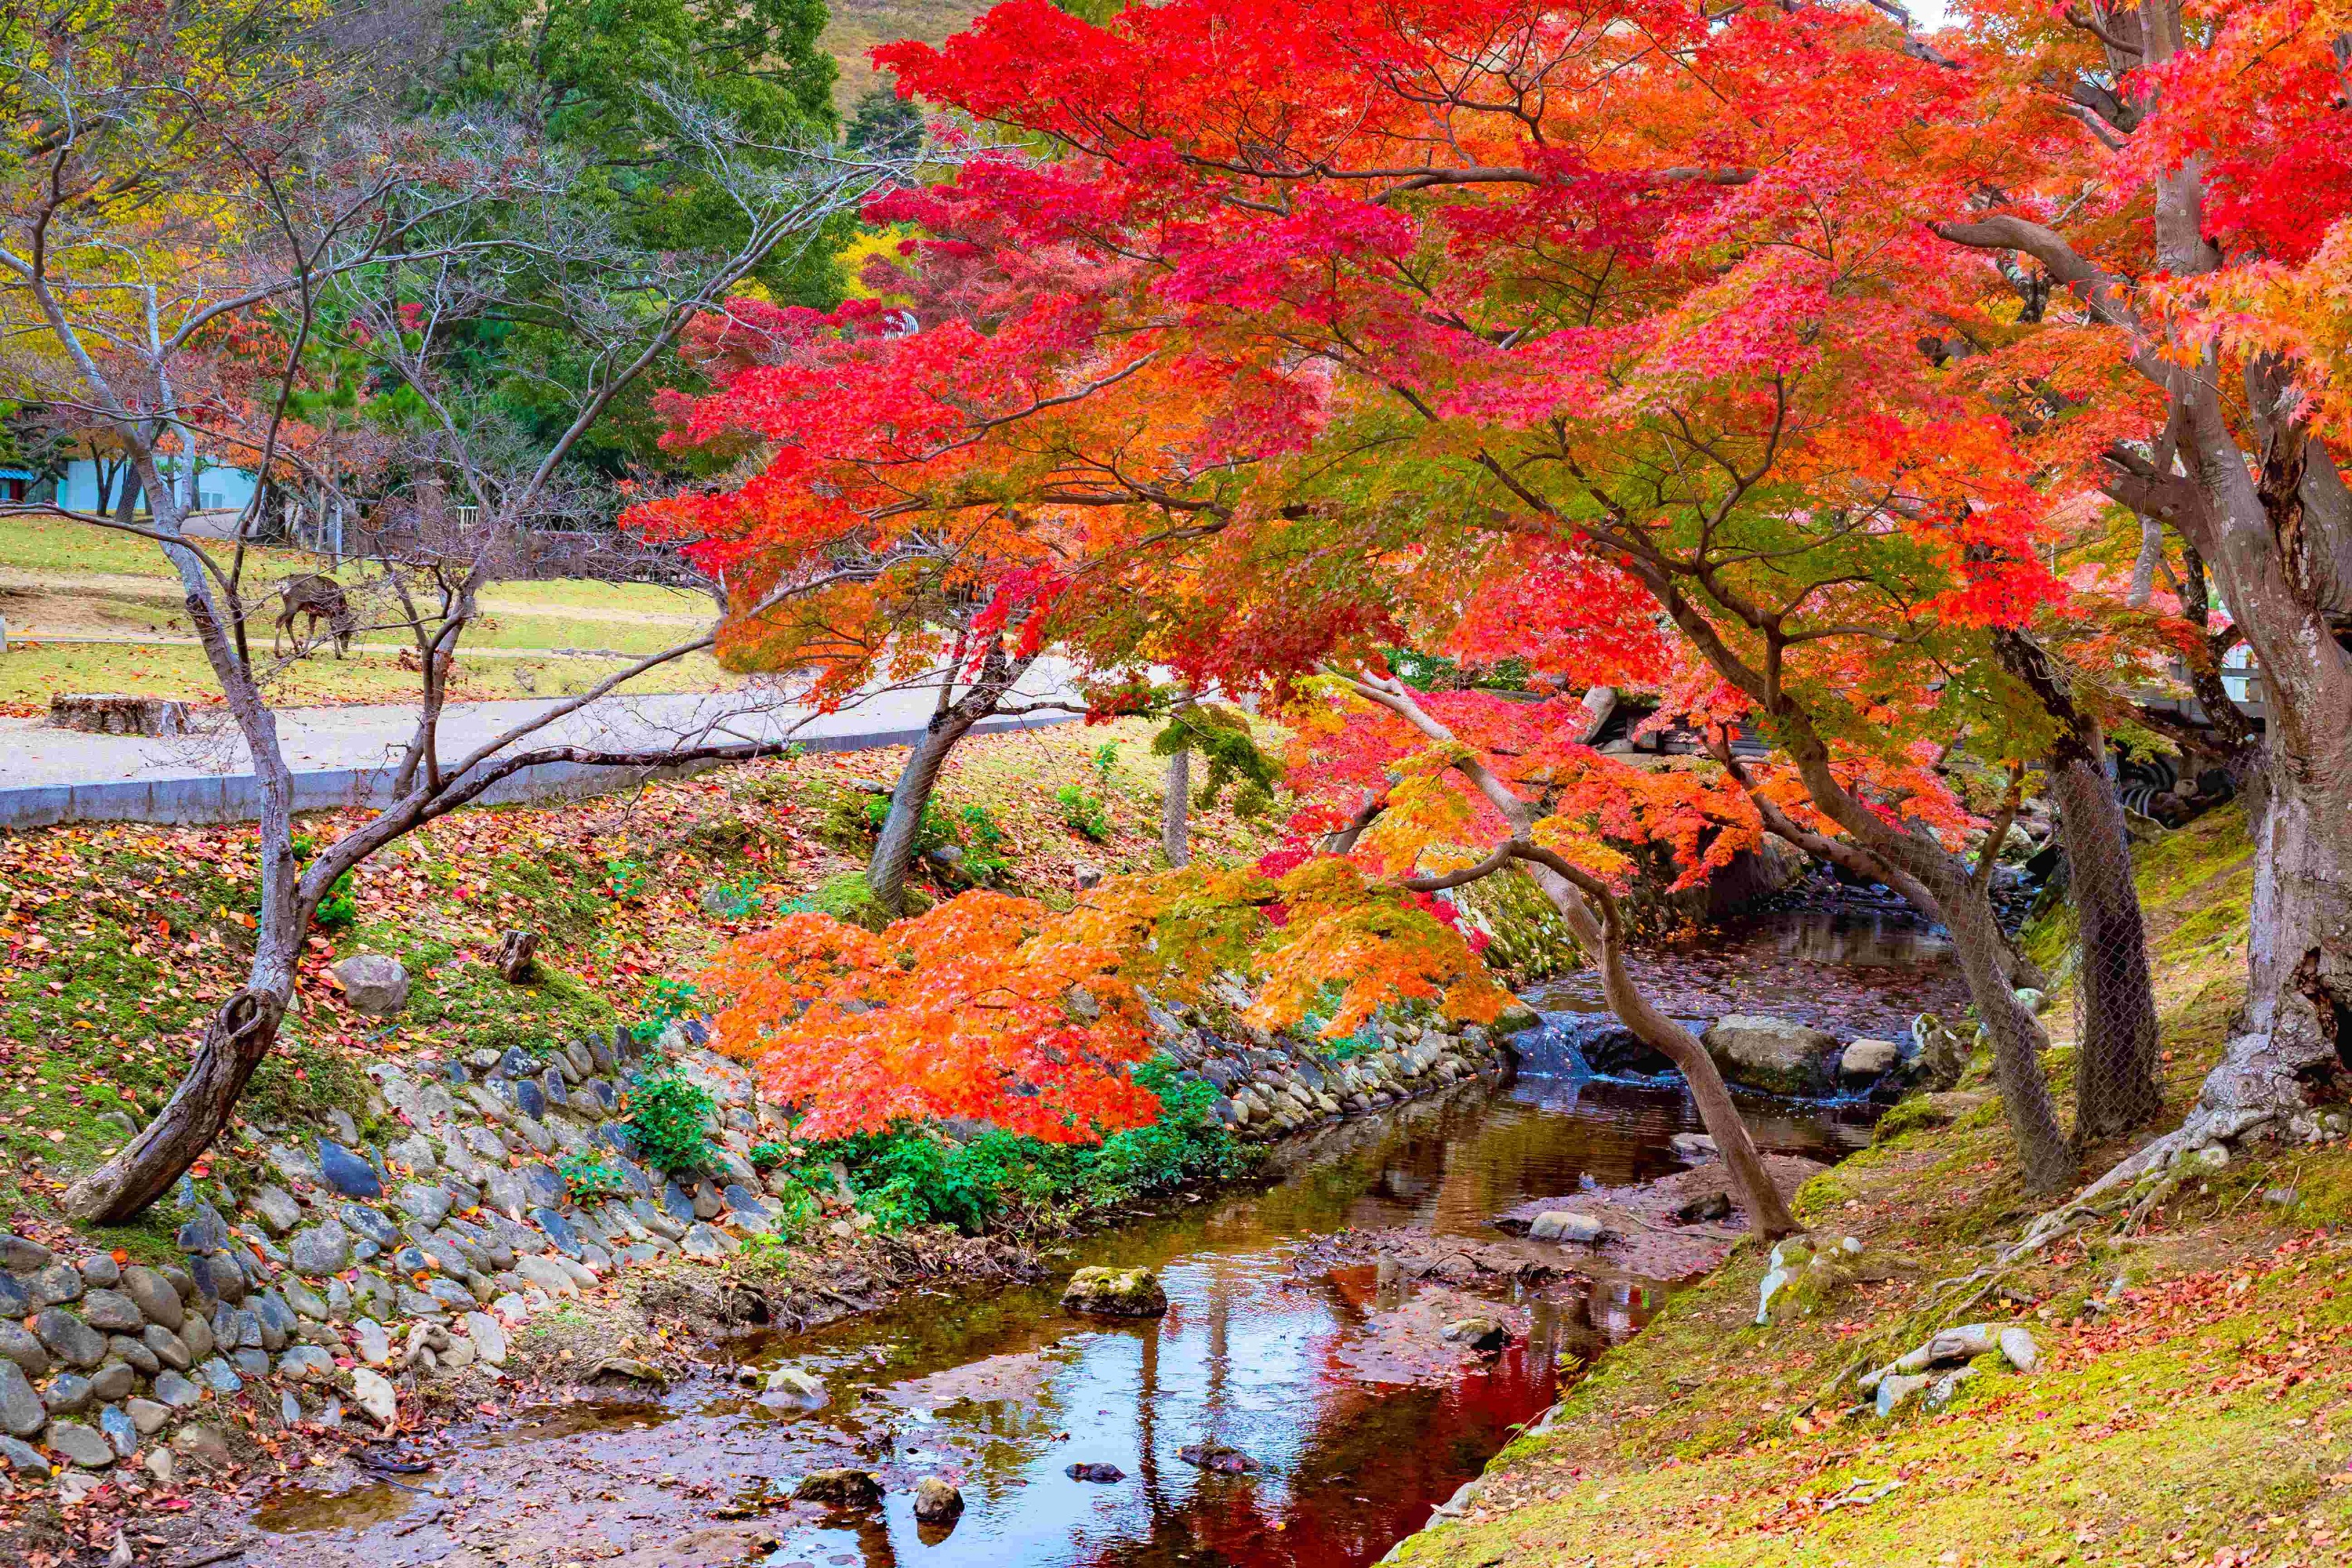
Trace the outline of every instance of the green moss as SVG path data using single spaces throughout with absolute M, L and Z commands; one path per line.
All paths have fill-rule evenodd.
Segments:
M 807 896 L 806 906 L 846 923 L 879 932 L 895 918 L 875 895 L 863 871 L 852 871 L 832 877 Z M 908 887 L 905 894 L 905 915 L 914 915 L 930 907 L 931 900 L 919 890 Z
M 240 1101 L 240 1111 L 250 1120 L 262 1123 L 320 1122 L 330 1109 L 340 1109 L 362 1119 L 370 1086 L 348 1056 L 315 1046 L 283 1041 L 256 1069 Z

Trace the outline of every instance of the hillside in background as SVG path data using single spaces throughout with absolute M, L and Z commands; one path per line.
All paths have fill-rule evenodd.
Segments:
M 835 91 L 835 102 L 845 117 L 858 100 L 881 79 L 867 59 L 868 51 L 877 45 L 908 37 L 939 43 L 986 8 L 992 0 L 832 0 L 830 24 L 819 41 L 838 60 L 841 69 Z

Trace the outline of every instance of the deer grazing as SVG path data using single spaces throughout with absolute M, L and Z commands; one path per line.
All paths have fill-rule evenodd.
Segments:
M 357 628 L 356 617 L 341 586 L 330 577 L 308 573 L 281 583 L 277 589 L 282 604 L 273 628 L 273 655 L 278 654 L 281 636 L 295 636 L 297 655 L 307 652 L 309 638 L 315 637 L 318 621 L 326 620 L 335 643 L 337 658 L 342 658 Z M 298 616 L 309 617 L 303 634 L 293 633 L 293 624 Z

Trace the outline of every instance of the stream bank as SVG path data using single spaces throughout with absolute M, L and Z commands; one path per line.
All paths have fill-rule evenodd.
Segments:
M 2284 1567 L 2352 1562 L 2352 1152 L 2338 1131 L 2317 1142 L 2207 1149 L 2168 1202 L 2135 1225 L 2114 1214 L 2003 1268 L 1995 1258 L 2044 1206 L 2019 1189 L 2013 1144 L 1979 1058 L 1956 1092 L 1906 1101 L 1869 1148 L 1806 1184 L 1793 1206 L 1818 1236 L 1860 1237 L 1871 1267 L 1839 1278 L 1806 1314 L 1757 1325 L 1765 1258 L 1751 1247 L 1665 1303 L 1643 1334 L 1603 1356 L 1542 1428 L 1518 1436 L 1488 1465 L 1466 1506 L 1398 1546 L 1399 1563 L 1498 1568 L 1696 1563 L 1738 1568 L 1845 1563 L 1895 1568 L 2007 1568 L 2063 1563 Z M 2231 809 L 2140 845 L 2136 856 L 2162 1026 L 2166 1110 L 2138 1138 L 2178 1124 L 2226 1043 L 2243 999 L 2252 854 L 2242 814 Z M 1881 1415 L 1865 1375 L 1949 1328 L 2022 1326 L 2040 1349 L 2032 1373 L 1989 1354 L 1952 1369 L 1969 1375 L 1938 1407 L 1921 1398 Z M 2053 1095 L 2067 1104 L 2074 1030 L 2063 926 L 2028 927 L 2027 946 L 2061 978 L 2049 1060 Z M 2086 1150 L 2086 1171 L 2129 1153 L 2134 1139 Z
M 724 1340 L 681 1357 L 711 1364 L 666 1384 L 506 1387 L 492 1416 L 467 1419 L 273 1481 L 265 1471 L 192 1523 L 196 1532 L 238 1541 L 251 1564 L 338 1564 L 760 1562 L 822 1568 L 896 1563 L 1361 1565 L 1417 1528 L 1585 1365 L 1646 1323 L 1678 1278 L 1710 1266 L 1738 1239 L 1736 1223 L 1671 1220 L 1678 1255 L 1530 1241 L 1495 1223 L 1528 1207 L 1637 1198 L 1659 1181 L 1706 1182 L 1688 1139 L 1699 1126 L 1680 1085 L 1577 1068 L 1578 1014 L 1560 1006 L 1523 1040 L 1531 1069 L 1514 1077 L 1464 1069 L 1450 1089 L 1276 1142 L 1260 1184 L 1209 1194 L 1044 1258 L 1048 1277 L 964 1290 L 915 1283 L 896 1306 L 798 1334 Z M 1754 1127 L 1794 1183 L 1868 1142 L 1867 1104 L 1745 1099 Z M 1072 1317 L 1059 1307 L 1058 1280 L 1081 1263 L 1155 1268 L 1171 1303 L 1166 1318 L 1125 1323 Z M 844 1467 L 871 1471 L 882 1484 L 878 1508 L 839 1510 L 792 1499 L 806 1476 Z M 943 1479 L 961 1488 L 964 1509 L 949 1529 L 913 1518 L 916 1484 Z M 1815 999 L 1869 994 L 1874 976 L 1826 959 Z M 1689 986 L 1695 1009 L 1735 1005 L 1732 984 Z M 1460 1328 L 1491 1319 L 1504 1347 L 1488 1353 Z M 576 1322 L 581 1304 L 564 1300 L 529 1331 Z M 1118 1480 L 1076 1479 L 1071 1466 L 1115 1468 Z M 362 1461 L 389 1457 L 408 1468 L 390 1476 Z M 1247 1459 L 1201 1467 L 1221 1447 Z

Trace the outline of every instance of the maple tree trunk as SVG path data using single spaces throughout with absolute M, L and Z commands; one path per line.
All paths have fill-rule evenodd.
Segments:
M 2080 919 L 2080 968 L 2083 1026 L 2077 1055 L 2075 1136 L 2080 1141 L 2110 1136 L 2144 1123 L 2160 1112 L 2159 1035 L 2142 916 L 2123 815 L 2111 781 L 2095 761 L 2077 754 L 2053 764 L 2052 779 L 2070 872 L 2068 893 Z
M 2106 744 L 2095 716 L 2077 703 L 2068 681 L 2038 645 L 2021 631 L 2001 630 L 1991 638 L 1998 662 L 2032 694 L 2057 726 L 2045 763 L 2060 816 L 2060 832 L 2070 869 L 2069 897 L 2078 914 L 2083 1028 L 2077 1044 L 2075 1139 L 2081 1142 L 2126 1131 L 2160 1112 L 2159 1036 L 2145 932 L 2123 810 L 2107 767 Z
M 1827 747 L 1811 729 L 1810 718 L 1792 707 L 1782 710 L 1787 749 L 1817 806 L 1880 858 L 1916 878 L 1937 900 L 1971 998 L 1993 1046 L 1997 1081 L 2029 1188 L 2043 1193 L 2071 1185 L 2078 1169 L 2071 1141 L 2059 1121 L 2040 1058 L 2049 1043 L 2037 1020 L 2011 987 L 2012 948 L 1988 896 L 1967 865 L 1931 838 L 1889 824 L 1847 791 L 1833 773 Z
M 1161 818 L 1161 840 L 1164 858 L 1171 868 L 1181 868 L 1189 863 L 1188 802 L 1190 784 L 1189 749 L 1178 750 L 1168 758 L 1164 785 Z
M 2247 1034 L 2232 1041 L 2203 1089 L 2200 1107 L 2225 1117 L 2268 1112 L 2291 1119 L 2308 1104 L 2307 1082 L 2338 1068 L 2352 1068 L 2352 816 L 2341 775 L 2273 745 L 2250 800 L 2258 861 L 2252 910 Z
M 941 769 L 957 742 L 977 723 L 983 712 L 959 704 L 933 720 L 929 731 L 911 752 L 892 794 L 890 806 L 867 869 L 866 882 L 879 902 L 894 915 L 901 910 L 923 814 L 932 796 Z

